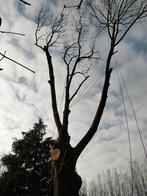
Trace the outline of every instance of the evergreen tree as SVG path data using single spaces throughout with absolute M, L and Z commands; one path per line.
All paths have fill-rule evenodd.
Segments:
M 24 195 L 33 196 L 48 195 L 50 190 L 49 189 L 50 176 L 49 171 L 49 154 L 48 147 L 51 142 L 51 138 L 44 139 L 46 126 L 45 126 L 40 118 L 38 122 L 34 124 L 33 128 L 27 132 L 22 132 L 22 139 L 15 139 L 12 145 L 12 152 L 7 155 L 3 156 L 1 160 L 3 165 L 6 169 L 2 174 L 0 178 L 0 195 L 4 195 L 11 196 L 16 195 L 20 196 Z

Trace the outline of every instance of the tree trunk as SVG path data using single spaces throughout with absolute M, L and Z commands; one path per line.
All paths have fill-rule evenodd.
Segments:
M 56 149 L 60 149 L 61 153 L 59 159 L 57 160 L 52 160 L 51 172 L 53 183 L 53 196 L 79 196 L 79 191 L 81 187 L 82 183 L 81 177 L 77 174 L 76 169 L 76 161 L 77 161 L 75 156 L 74 149 L 69 144 L 65 146 L 61 145 L 57 142 L 55 147 L 53 148 Z M 63 144 L 65 142 L 61 143 Z

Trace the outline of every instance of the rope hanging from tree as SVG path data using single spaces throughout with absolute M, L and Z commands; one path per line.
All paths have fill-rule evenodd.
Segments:
M 131 189 L 131 195 L 133 196 L 134 194 L 134 178 L 133 165 L 132 150 L 131 143 L 130 132 L 128 120 L 126 109 L 124 98 L 123 92 L 122 90 L 123 86 L 126 93 L 128 99 L 131 106 L 132 111 L 136 124 L 137 128 L 140 138 L 141 143 L 145 154 L 146 159 L 147 158 L 147 154 L 145 146 L 139 125 L 135 112 L 133 105 L 128 92 L 125 82 L 118 64 L 117 60 L 115 60 L 116 62 L 116 67 L 117 75 L 119 83 L 121 95 L 124 109 L 125 116 L 127 129 L 128 137 L 129 147 L 130 155 L 130 159 L 131 175 L 132 184 Z
M 129 150 L 130 158 L 130 162 L 131 178 L 131 182 L 132 180 L 131 185 L 131 195 L 133 196 L 134 194 L 134 180 L 133 165 L 132 150 L 131 143 L 130 132 L 128 120 L 126 109 L 125 100 L 124 102 L 124 97 L 122 89 L 122 85 L 120 75 L 119 77 L 118 67 L 116 67 L 118 79 L 119 83 L 120 91 L 122 99 L 124 111 L 125 117 L 126 125 L 128 136 Z
M 136 122 L 136 126 L 139 134 L 140 139 L 144 152 L 146 159 L 147 157 L 147 153 L 145 145 L 143 139 L 141 131 L 137 118 L 134 107 L 128 92 L 127 87 L 125 83 L 124 79 L 119 66 L 118 62 L 116 60 L 117 67 L 117 71 L 120 76 L 120 80 L 121 80 L 124 87 L 124 89 L 126 93 L 127 97 L 131 107 L 135 122 Z

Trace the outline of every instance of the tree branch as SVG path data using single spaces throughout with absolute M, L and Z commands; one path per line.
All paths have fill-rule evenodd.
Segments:
M 47 60 L 49 74 L 49 78 L 50 78 L 48 82 L 49 82 L 51 91 L 51 101 L 52 105 L 53 115 L 58 132 L 60 138 L 62 131 L 63 133 L 63 127 L 59 114 L 57 102 L 57 98 L 56 94 L 55 83 L 54 68 L 52 62 L 52 58 L 49 51 L 50 48 L 55 46 L 55 45 L 60 38 L 61 38 L 64 31 L 65 21 L 64 9 L 62 10 L 60 14 L 53 18 L 53 22 L 52 24 L 49 20 L 49 15 L 50 10 L 46 10 L 46 9 L 42 7 L 39 12 L 37 16 L 37 25 L 35 33 L 35 37 L 36 41 L 35 45 L 37 46 L 45 52 Z M 45 33 L 43 32 L 45 29 Z M 41 41 L 40 43 L 38 42 Z
M 77 9 L 80 9 L 83 2 L 83 0 L 80 0 L 79 5 L 78 3 Z
M 76 41 L 70 44 L 65 48 L 67 50 L 65 50 L 63 58 L 65 63 L 67 66 L 66 86 L 65 96 L 65 100 L 63 116 L 63 126 L 66 131 L 68 130 L 68 119 L 70 111 L 69 106 L 70 108 L 70 103 L 76 95 L 80 89 L 81 87 L 88 78 L 89 76 L 87 75 L 89 70 L 88 68 L 84 75 L 84 70 L 82 73 L 82 70 L 79 70 L 79 66 L 78 66 L 82 61 L 86 60 L 97 59 L 97 57 L 94 57 L 95 51 L 94 52 L 95 43 L 88 52 L 85 52 L 85 48 L 83 47 L 82 40 L 84 31 L 83 29 L 82 18 L 81 16 L 77 24 L 76 25 L 76 30 L 77 36 Z M 70 88 L 75 75 L 77 74 L 78 72 L 84 76 L 84 80 L 82 81 L 81 82 L 71 97 L 70 96 Z
M 21 36 L 25 36 L 25 34 L 14 32 L 2 31 L 0 31 L 0 33 L 11 34 L 20 35 Z
M 58 131 L 59 135 L 61 134 L 62 125 L 60 119 L 58 110 L 57 105 L 57 100 L 56 95 L 55 84 L 54 71 L 52 63 L 52 59 L 49 53 L 48 48 L 46 45 L 44 48 L 44 51 L 46 55 L 48 65 L 49 73 L 50 80 L 48 81 L 50 85 L 51 91 L 51 96 L 52 106 L 54 118 Z
M 84 83 L 89 77 L 90 76 L 85 76 L 84 80 L 80 83 L 78 87 L 72 96 L 70 97 L 69 101 L 70 103 L 77 94 Z
M 144 11 L 140 13 L 139 14 L 134 20 L 128 27 L 120 38 L 116 43 L 116 45 L 117 45 L 121 42 L 128 32 L 137 21 L 138 20 L 140 19 L 142 15 L 146 12 L 147 12 L 147 10 L 144 12 Z
M 50 10 L 44 10 L 46 9 L 42 7 L 39 12 L 37 16 L 37 26 L 35 32 L 35 45 L 42 49 L 44 49 L 43 48 L 45 44 L 48 48 L 54 46 L 63 35 L 64 31 L 64 28 L 66 24 L 65 21 L 64 9 L 62 10 L 60 14 L 53 18 L 53 23 L 49 25 L 50 21 L 49 20 L 50 16 L 49 14 Z M 41 32 L 45 30 L 45 34 L 44 32 Z
M 31 4 L 23 0 L 20 0 L 21 2 L 27 5 L 31 6 Z
M 110 68 L 110 64 L 112 56 L 113 56 L 114 52 L 115 43 L 112 41 L 111 40 L 111 45 L 108 56 L 106 64 L 105 74 L 105 78 L 102 92 L 100 102 L 97 109 L 95 116 L 90 128 L 89 129 L 85 135 L 77 145 L 75 148 L 75 156 L 77 160 L 81 153 L 87 145 L 89 143 L 96 132 L 100 121 L 105 107 L 107 98 L 108 90 L 110 83 L 110 78 L 112 70 L 112 68 Z
M 5 57 L 6 52 L 5 50 L 4 54 L 3 54 L 1 59 L 0 60 L 1 62 Z
M 79 26 L 77 24 L 76 29 L 76 30 L 78 33 L 77 42 L 72 44 L 68 47 L 67 48 L 64 55 L 64 60 L 67 66 L 67 70 L 66 83 L 65 100 L 63 115 L 63 125 L 64 129 L 63 130 L 67 132 L 68 128 L 68 119 L 70 111 L 69 109 L 70 99 L 70 88 L 74 74 L 76 70 L 78 64 L 80 60 L 81 50 L 81 46 L 80 42 L 82 31 L 82 26 L 81 19 L 80 17 Z M 77 53 L 76 57 L 71 73 L 69 71 L 69 65 L 66 60 L 66 56 L 68 56 L 68 52 L 73 46 L 74 48 L 76 44 L 77 49 Z M 70 64 L 73 58 L 71 57 L 69 61 Z M 71 56 L 75 57 L 75 55 L 73 55 Z
M 65 93 L 65 101 L 63 115 L 63 128 L 62 132 L 66 133 L 67 135 L 68 133 L 68 119 L 70 111 L 69 108 L 70 100 L 69 102 L 70 97 L 69 99 L 70 94 L 69 96 L 70 89 L 69 76 L 69 70 L 68 70 L 66 78 L 66 82 Z
M 104 0 L 103 3 L 103 9 L 105 9 L 105 11 L 100 9 L 98 10 L 104 19 L 105 22 L 101 24 L 107 24 L 107 28 L 109 36 L 111 40 L 111 44 L 107 59 L 105 73 L 105 78 L 102 92 L 100 102 L 97 109 L 95 116 L 91 125 L 89 129 L 85 135 L 77 145 L 75 148 L 75 155 L 77 160 L 79 156 L 86 146 L 90 141 L 96 132 L 103 113 L 106 103 L 110 80 L 110 78 L 112 70 L 110 67 L 110 63 L 113 55 L 115 54 L 114 50 L 115 46 L 119 44 L 131 28 L 137 21 L 143 19 L 141 18 L 147 17 L 147 5 L 146 0 L 144 0 L 141 2 L 138 0 L 129 0 L 131 1 L 120 0 L 118 4 L 117 5 L 117 1 L 109 0 Z M 100 24 L 102 22 L 101 21 L 97 15 L 93 6 L 90 6 L 93 12 L 95 17 Z
M 0 55 L 4 58 L 8 59 L 8 60 L 13 62 L 18 65 L 29 71 L 33 73 L 36 73 L 34 71 L 27 67 L 16 61 L 5 55 L 5 52 L 3 55 L 0 51 Z

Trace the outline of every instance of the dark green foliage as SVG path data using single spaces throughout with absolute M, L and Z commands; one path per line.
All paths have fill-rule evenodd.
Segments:
M 12 145 L 12 153 L 7 155 L 3 156 L 1 160 L 4 167 L 6 167 L 6 171 L 3 172 L 0 178 L 0 194 L 1 196 L 5 195 L 10 196 L 17 195 L 24 196 L 22 195 L 29 196 L 38 196 L 43 195 L 41 196 L 49 195 L 49 182 L 50 178 L 49 171 L 49 152 L 48 147 L 51 141 L 51 138 L 44 139 L 45 134 L 46 134 L 45 130 L 46 126 L 45 126 L 40 118 L 37 123 L 35 123 L 32 129 L 27 132 L 22 132 L 23 139 L 15 139 Z

